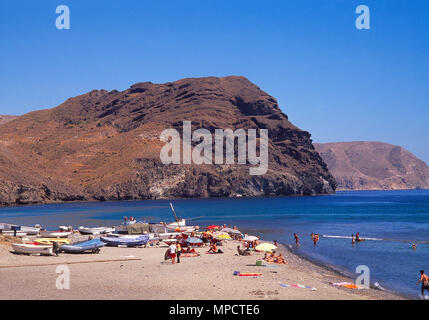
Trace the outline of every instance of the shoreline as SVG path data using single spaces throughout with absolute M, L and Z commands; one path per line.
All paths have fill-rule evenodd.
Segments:
M 103 247 L 100 254 L 60 254 L 59 257 L 29 256 L 16 255 L 9 252 L 11 248 L 0 244 L 0 270 L 5 277 L 14 281 L 0 281 L 0 299 L 35 299 L 58 300 L 81 299 L 88 300 L 107 299 L 200 300 L 314 300 L 324 299 L 331 300 L 397 300 L 406 298 L 396 294 L 373 289 L 354 289 L 335 287 L 328 283 L 332 282 L 353 281 L 349 278 L 325 267 L 316 264 L 292 252 L 287 246 L 280 244 L 278 250 L 285 258 L 288 264 L 280 265 L 264 263 L 266 267 L 256 266 L 255 260 L 263 258 L 263 252 L 252 252 L 250 256 L 237 256 L 236 248 L 240 241 L 228 240 L 220 247 L 224 254 L 206 254 L 208 247 L 197 248 L 200 257 L 181 257 L 181 263 L 172 265 L 170 261 L 164 262 L 165 245 L 142 248 L 125 248 Z M 70 269 L 70 290 L 59 290 L 54 286 L 59 275 L 55 272 L 58 265 L 67 265 Z M 234 275 L 234 271 L 245 272 L 261 272 L 261 276 L 240 277 Z M 282 284 L 291 285 L 302 284 L 309 288 L 282 287 Z M 76 241 L 87 238 L 76 234 L 71 236 L 72 240 Z
M 338 266 L 333 265 L 324 263 L 303 254 L 299 253 L 290 246 L 292 245 L 284 244 L 283 243 L 279 245 L 284 248 L 283 249 L 287 251 L 292 255 L 296 256 L 299 260 L 300 259 L 304 260 L 315 267 L 320 268 L 344 278 L 349 279 L 350 282 L 354 282 L 352 276 L 352 272 L 344 269 L 343 270 Z M 413 296 L 409 296 L 393 290 L 387 289 L 383 290 L 375 286 L 373 281 L 370 284 L 370 290 L 386 294 L 387 295 L 392 295 L 398 297 L 399 299 L 412 300 L 417 300 L 417 298 Z

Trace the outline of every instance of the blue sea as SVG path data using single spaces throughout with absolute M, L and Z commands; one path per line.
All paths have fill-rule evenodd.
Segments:
M 210 224 L 225 224 L 238 227 L 243 232 L 262 236 L 265 240 L 276 240 L 281 243 L 295 247 L 293 232 L 300 236 L 300 248 L 295 250 L 300 254 L 319 263 L 328 265 L 348 274 L 358 276 L 354 273 L 358 265 L 369 266 L 371 283 L 378 282 L 381 286 L 412 298 L 419 298 L 420 287 L 415 285 L 419 277 L 419 270 L 424 269 L 429 271 L 429 190 L 411 190 L 409 191 L 368 191 L 338 192 L 334 195 L 299 197 L 226 198 L 206 199 L 178 199 L 172 201 L 178 215 L 191 220 L 187 224 L 198 225 L 204 227 Z M 154 222 L 174 220 L 167 200 L 147 200 L 141 201 L 69 203 L 0 208 L 0 222 L 6 222 L 32 226 L 37 223 L 49 229 L 57 228 L 59 225 L 86 226 L 116 225 L 122 222 L 124 216 Z M 359 232 L 361 237 L 377 238 L 386 240 L 373 241 L 369 240 L 352 245 L 351 239 L 320 238 L 319 244 L 315 247 L 309 235 L 313 232 L 322 235 L 348 236 Z M 412 241 L 418 241 L 416 250 L 412 249 Z

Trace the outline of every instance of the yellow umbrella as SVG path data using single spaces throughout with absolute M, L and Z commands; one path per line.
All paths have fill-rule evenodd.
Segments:
M 269 243 L 262 243 L 255 247 L 256 250 L 261 251 L 270 252 L 275 249 L 277 249 L 278 248 L 274 245 Z
M 220 234 L 222 235 L 218 235 L 214 238 L 221 240 L 231 240 L 232 238 L 228 235 L 224 235 Z

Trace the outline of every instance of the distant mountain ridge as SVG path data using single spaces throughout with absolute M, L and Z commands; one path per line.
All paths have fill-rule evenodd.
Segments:
M 18 118 L 18 116 L 12 115 L 0 115 L 0 125 L 4 124 L 8 122 L 17 118 Z
M 388 190 L 411 189 L 429 189 L 429 168 L 424 161 L 420 160 L 411 153 L 402 147 L 380 142 L 339 142 L 337 143 L 315 143 L 314 146 L 324 160 L 337 182 L 338 190 Z
M 335 181 L 322 159 L 314 148 L 309 133 L 294 126 L 280 109 L 276 100 L 243 76 L 191 78 L 161 84 L 154 84 L 150 82 L 138 83 L 123 91 L 94 90 L 85 94 L 71 98 L 55 108 L 30 112 L 1 125 L 0 130 L 0 203 L 6 205 L 81 200 L 122 200 L 185 197 L 219 197 L 275 195 L 307 195 L 333 193 L 335 189 Z M 165 143 L 160 140 L 160 133 L 167 128 L 175 128 L 180 132 L 183 127 L 183 121 L 192 121 L 193 130 L 203 127 L 213 133 L 215 129 L 269 129 L 269 164 L 267 174 L 259 176 L 249 176 L 249 165 L 165 165 L 160 162 L 160 150 Z

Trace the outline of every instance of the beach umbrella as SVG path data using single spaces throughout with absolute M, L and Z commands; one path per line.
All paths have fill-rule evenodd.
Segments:
M 241 234 L 241 231 L 240 231 L 236 229 L 232 229 L 232 231 L 228 233 L 235 234 Z
M 272 252 L 270 251 L 274 250 L 278 248 L 274 245 L 269 243 L 262 243 L 255 247 L 256 250 L 259 251 Z
M 217 235 L 215 238 L 219 240 L 232 240 L 232 238 L 228 235 Z
M 221 231 L 217 231 L 213 233 L 213 236 L 225 235 L 229 236 L 229 234 L 225 232 Z
M 259 240 L 258 237 L 254 236 L 247 236 L 242 240 L 247 241 L 254 241 Z
M 224 228 L 220 231 L 222 232 L 231 233 L 234 229 L 227 227 L 228 228 Z
M 200 244 L 204 242 L 200 239 L 195 237 L 190 237 L 185 240 L 185 241 L 190 244 Z
M 208 230 L 219 229 L 219 230 L 222 228 L 216 225 L 212 225 L 210 226 L 209 226 L 205 229 Z

